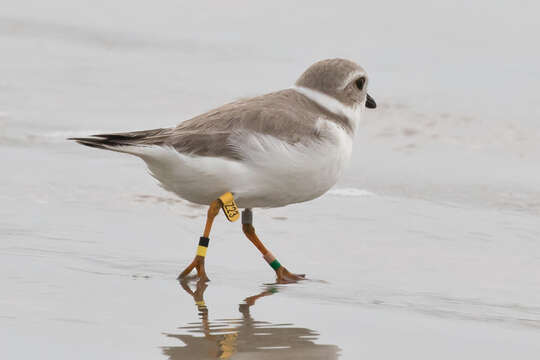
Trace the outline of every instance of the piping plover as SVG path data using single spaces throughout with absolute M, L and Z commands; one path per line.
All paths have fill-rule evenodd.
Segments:
M 189 201 L 209 206 L 204 233 L 200 239 L 195 260 L 178 276 L 183 279 L 196 267 L 199 278 L 207 280 L 204 264 L 212 224 L 221 207 L 228 220 L 233 221 L 240 217 L 238 208 L 242 208 L 242 226 L 245 234 L 261 252 L 266 260 L 276 272 L 278 282 L 296 281 L 304 276 L 289 273 L 265 247 L 256 235 L 252 222 L 252 207 L 277 207 L 314 199 L 322 195 L 337 182 L 351 155 L 353 138 L 365 107 L 375 109 L 376 103 L 367 93 L 368 77 L 363 68 L 351 61 L 343 59 L 328 59 L 313 64 L 302 74 L 293 87 L 253 98 L 239 100 L 222 106 L 181 123 L 176 127 L 121 133 L 93 135 L 87 138 L 70 138 L 83 145 L 131 154 L 140 157 L 163 188 Z

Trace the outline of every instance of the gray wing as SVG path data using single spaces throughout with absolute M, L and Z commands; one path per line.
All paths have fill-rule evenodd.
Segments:
M 242 100 L 227 104 L 191 119 L 183 122 L 174 128 L 167 128 L 121 133 L 95 135 L 90 138 L 72 138 L 84 145 L 112 150 L 116 146 L 137 146 L 152 145 L 171 146 L 181 153 L 228 158 L 238 160 L 243 160 L 238 144 L 231 144 L 230 137 L 246 131 L 272 136 L 291 144 L 317 139 L 320 135 L 315 125 L 322 112 L 329 116 L 336 116 L 327 113 L 310 100 L 293 90 L 284 90 L 253 98 Z
M 218 156 L 241 160 L 243 156 L 238 153 L 238 145 L 232 145 L 229 141 L 232 135 L 237 135 L 248 131 L 274 137 L 291 144 L 312 140 L 319 137 L 319 133 L 315 125 L 321 114 L 320 108 L 310 100 L 293 90 L 284 90 L 262 96 L 238 101 L 228 104 L 186 121 L 174 128 L 167 138 L 166 143 L 183 153 L 191 153 L 204 156 Z

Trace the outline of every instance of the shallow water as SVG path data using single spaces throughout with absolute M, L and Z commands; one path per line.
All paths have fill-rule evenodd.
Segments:
M 292 8 L 268 4 L 199 2 L 197 7 L 168 2 L 153 5 L 123 1 L 92 3 L 56 0 L 42 4 L 29 1 L 8 2 L 0 16 L 0 159 L 3 165 L 0 180 L 0 267 L 3 289 L 0 293 L 1 355 L 13 358 L 147 358 L 356 359 L 363 355 L 378 357 L 536 359 L 540 353 L 540 169 L 540 136 L 538 91 L 538 49 L 532 46 L 539 31 L 536 3 L 523 2 L 520 7 L 478 2 L 436 8 L 430 2 L 359 4 L 311 2 Z M 309 281 L 279 286 L 255 248 L 245 240 L 239 226 L 217 218 L 207 259 L 210 282 L 206 288 L 192 281 L 182 286 L 174 278 L 193 256 L 206 210 L 162 191 L 146 173 L 143 162 L 125 155 L 88 149 L 64 140 L 68 136 L 169 126 L 229 100 L 290 86 L 304 68 L 318 59 L 345 56 L 365 65 L 371 78 L 369 87 L 380 108 L 369 112 L 356 139 L 353 161 L 342 181 L 320 200 L 288 207 L 255 211 L 255 225 L 261 237 L 289 270 L 308 274 Z

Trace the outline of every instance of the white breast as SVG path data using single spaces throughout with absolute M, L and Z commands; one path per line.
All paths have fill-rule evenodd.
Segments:
M 235 193 L 241 203 L 246 207 L 274 207 L 311 200 L 320 196 L 330 189 L 337 181 L 349 161 L 352 149 L 352 139 L 346 131 L 334 123 L 323 119 L 318 123 L 322 140 L 292 145 L 270 136 L 256 135 L 242 137 L 244 144 L 241 149 L 248 157 L 246 164 L 249 175 L 244 182 L 239 182 Z

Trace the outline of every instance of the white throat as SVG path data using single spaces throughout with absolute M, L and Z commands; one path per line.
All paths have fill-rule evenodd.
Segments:
M 300 93 L 330 112 L 345 117 L 350 121 L 353 131 L 355 131 L 358 124 L 360 123 L 363 110 L 363 106 L 347 106 L 336 99 L 318 91 L 300 86 L 293 86 L 292 89 Z

